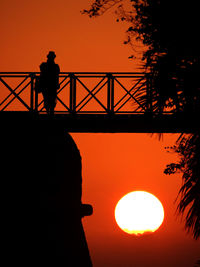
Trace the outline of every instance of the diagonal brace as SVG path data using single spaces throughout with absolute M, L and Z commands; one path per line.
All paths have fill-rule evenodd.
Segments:
M 86 90 L 92 97 L 93 98 L 98 102 L 101 107 L 102 105 L 102 108 L 106 111 L 107 111 L 106 107 L 100 102 L 102 101 L 98 101 L 100 100 L 94 95 L 96 94 L 94 94 L 83 84 L 81 80 L 77 77 L 78 78 L 76 78 L 79 82 Z
M 31 108 L 22 100 L 24 99 L 21 99 L 18 95 L 5 81 L 0 77 L 0 80 L 8 89 L 15 97 L 16 98 L 30 111 L 31 111 Z

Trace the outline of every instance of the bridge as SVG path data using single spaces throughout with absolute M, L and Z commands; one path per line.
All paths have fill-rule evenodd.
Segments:
M 57 103 L 54 116 L 51 118 L 45 113 L 42 94 L 35 91 L 35 83 L 40 74 L 39 72 L 0 72 L 0 115 L 1 121 L 18 124 L 33 123 L 31 122 L 45 123 L 50 121 L 57 126 L 61 126 L 65 127 L 67 131 L 72 132 L 143 132 L 194 132 L 199 126 L 198 117 L 191 119 L 191 116 L 180 112 L 179 114 L 175 113 L 173 108 L 163 110 L 162 113 L 155 113 L 152 108 L 153 104 L 151 92 L 151 75 L 145 73 L 111 72 L 107 73 L 101 72 L 61 72 L 59 78 L 60 87 L 57 94 Z M 138 96 L 142 96 L 145 101 L 138 101 Z

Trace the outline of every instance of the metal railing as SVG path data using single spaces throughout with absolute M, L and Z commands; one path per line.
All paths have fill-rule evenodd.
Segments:
M 106 114 L 142 114 L 152 109 L 151 90 L 149 80 L 149 75 L 142 73 L 132 73 L 118 72 L 114 73 L 92 72 L 77 72 L 71 73 L 62 72 L 59 76 L 59 81 L 60 87 L 57 92 L 57 104 L 55 112 L 59 113 L 59 112 L 71 114 L 82 114 L 86 113 L 91 114 L 97 114 L 101 113 Z M 0 72 L 0 111 L 21 111 L 36 112 L 40 113 L 45 112 L 43 102 L 42 94 L 35 91 L 35 83 L 40 74 L 39 72 Z M 142 102 L 138 101 L 138 95 L 142 93 L 147 100 L 145 106 Z

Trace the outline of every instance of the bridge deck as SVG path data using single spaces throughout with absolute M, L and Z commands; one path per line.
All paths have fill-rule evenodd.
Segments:
M 52 119 L 45 113 L 43 95 L 36 90 L 36 83 L 40 76 L 40 73 L 33 72 L 22 73 L 6 72 L 4 73 L 0 72 L 0 117 L 2 125 L 6 123 L 13 125 L 25 124 L 27 125 L 45 123 L 59 127 L 63 127 L 69 132 L 100 132 L 104 133 L 121 132 L 139 133 L 164 132 L 168 133 L 187 132 L 193 132 L 199 129 L 199 120 L 198 116 L 190 113 L 186 114 L 183 110 L 178 113 L 176 107 L 172 101 L 171 108 L 165 108 L 159 116 L 153 108 L 154 102 L 151 90 L 151 74 L 143 73 L 60 73 L 59 80 L 60 87 L 57 92 L 57 102 L 55 115 Z
M 170 133 L 193 132 L 199 129 L 199 118 L 193 118 L 191 121 L 191 116 L 183 116 L 182 114 L 179 116 L 171 115 L 167 114 L 158 116 L 151 117 L 150 115 L 140 114 L 119 114 L 115 115 L 99 114 L 75 114 L 75 115 L 64 113 L 57 113 L 51 118 L 46 114 L 37 114 L 29 112 L 5 111 L 0 113 L 0 120 L 2 125 L 16 125 L 16 127 L 21 124 L 29 126 L 29 125 L 40 124 L 45 124 L 51 125 L 54 127 L 63 127 L 69 132 L 96 133 L 165 133 Z

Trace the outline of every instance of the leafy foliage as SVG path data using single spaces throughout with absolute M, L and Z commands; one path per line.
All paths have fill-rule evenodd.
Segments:
M 165 109 L 169 108 L 174 110 L 174 112 L 181 111 L 199 112 L 200 92 L 200 85 L 198 77 L 200 73 L 200 41 L 198 35 L 199 27 L 198 16 L 198 2 L 194 0 L 189 1 L 167 0 L 169 1 L 151 0 L 130 0 L 129 11 L 124 8 L 126 0 L 95 0 L 89 10 L 84 10 L 83 13 L 87 14 L 91 17 L 101 15 L 111 8 L 115 7 L 115 11 L 118 17 L 117 21 L 128 22 L 127 32 L 128 36 L 124 44 L 130 44 L 134 50 L 137 39 L 143 44 L 143 68 L 147 71 L 151 73 L 152 85 L 152 92 L 153 110 L 161 112 Z M 142 90 L 140 95 L 138 95 L 138 100 L 143 101 L 147 101 L 144 97 L 144 93 Z M 134 56 L 129 57 L 134 59 Z
M 128 27 L 127 31 L 128 37 L 124 44 L 131 44 L 134 50 L 135 41 L 140 41 L 144 47 L 142 59 L 144 69 L 151 81 L 151 91 L 152 111 L 161 113 L 165 110 L 169 109 L 176 115 L 180 113 L 189 115 L 191 118 L 200 113 L 200 52 L 199 23 L 199 14 L 198 1 L 194 0 L 187 1 L 171 0 L 166 1 L 156 0 L 129 0 L 130 5 L 128 11 L 124 6 L 126 0 L 95 0 L 90 9 L 82 12 L 92 17 L 101 15 L 109 9 L 114 7 L 118 17 L 117 21 L 128 22 Z M 171 149 L 181 157 L 179 163 L 172 163 L 167 166 L 165 170 L 165 174 L 172 174 L 178 172 L 183 173 L 183 184 L 179 193 L 179 198 L 178 211 L 181 213 L 187 212 L 185 224 L 187 230 L 192 232 L 195 239 L 200 238 L 200 132 L 189 134 L 182 134 L 177 141 L 176 145 Z M 148 100 L 145 91 L 141 89 L 137 96 L 138 100 L 141 104 L 146 105 Z
M 171 174 L 175 173 L 179 171 L 183 173 L 182 180 L 183 178 L 183 184 L 179 192 L 179 203 L 177 208 L 178 212 L 183 213 L 187 210 L 187 214 L 185 220 L 185 225 L 187 230 L 192 232 L 195 239 L 198 239 L 200 236 L 200 134 L 184 134 L 177 140 L 177 144 L 170 149 L 174 151 L 179 154 L 180 158 L 179 163 L 172 163 L 168 165 L 165 170 L 165 174 Z
M 122 0 L 97 0 L 90 6 L 92 7 L 88 10 L 86 10 L 86 9 L 82 11 L 82 14 L 87 14 L 90 16 L 88 17 L 93 17 L 98 16 L 103 14 L 110 8 L 114 6 L 118 3 L 124 1 Z

